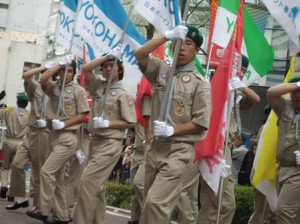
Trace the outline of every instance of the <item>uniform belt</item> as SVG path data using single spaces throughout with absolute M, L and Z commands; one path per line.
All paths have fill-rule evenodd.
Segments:
M 279 166 L 282 167 L 290 167 L 297 166 L 296 162 L 288 162 L 284 161 L 286 162 L 279 162 Z

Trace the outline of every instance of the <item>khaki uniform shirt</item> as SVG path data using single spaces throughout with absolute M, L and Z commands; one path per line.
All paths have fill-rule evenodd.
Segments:
M 25 136 L 27 129 L 27 127 L 26 129 L 28 123 L 29 113 L 26 109 L 25 111 L 26 112 L 22 115 L 19 114 L 17 108 L 8 108 L 5 110 L 0 110 L 0 120 L 4 120 L 6 123 L 7 130 L 5 132 L 6 139 L 7 138 L 21 139 Z
M 62 107 L 63 109 L 59 116 L 58 120 L 64 121 L 72 118 L 79 114 L 89 112 L 89 108 L 85 90 L 80 86 L 71 81 L 71 82 L 65 84 L 62 100 Z M 47 112 L 46 116 L 50 124 L 53 119 L 57 119 L 56 117 L 59 104 L 59 98 L 61 90 L 59 82 L 55 82 L 49 81 L 50 83 L 45 92 L 49 97 L 49 101 L 47 107 Z M 64 129 L 62 130 L 77 130 L 82 124 L 78 124 Z
M 29 122 L 28 125 L 31 126 L 38 127 L 37 124 L 36 120 L 45 118 L 41 116 L 42 110 L 44 114 L 46 111 L 46 104 L 48 100 L 48 98 L 44 93 L 40 84 L 41 83 L 36 82 L 31 79 L 29 79 L 24 81 L 24 85 L 25 91 L 29 98 L 31 105 L 31 110 L 29 118 Z
M 177 72 L 174 86 L 174 90 L 169 112 L 168 122 L 170 125 L 175 126 L 189 122 L 192 122 L 207 129 L 209 128 L 211 109 L 211 91 L 209 82 L 196 71 L 191 71 L 187 72 Z M 152 109 L 151 118 L 152 122 L 158 119 L 162 101 L 166 88 L 168 72 L 170 68 L 166 63 L 151 57 L 149 60 L 146 70 L 144 74 L 151 84 L 152 82 L 153 88 Z M 189 142 L 193 143 L 204 139 L 207 135 L 207 131 L 205 131 L 201 134 L 177 136 L 172 136 L 168 138 L 176 141 Z
M 139 123 L 138 122 L 135 126 L 135 142 L 134 144 L 136 148 L 142 148 L 143 146 L 143 141 L 146 140 L 145 131 L 144 127 Z M 142 112 L 142 116 L 146 116 L 150 117 L 151 113 L 151 98 L 144 98 L 142 102 L 142 106 L 141 110 Z
M 277 151 L 276 155 L 278 162 L 282 164 L 283 165 L 294 165 L 296 164 L 294 151 L 299 150 L 299 143 L 297 142 L 296 135 L 296 131 L 294 122 L 295 116 L 294 108 L 293 107 L 290 100 L 283 100 L 281 106 L 278 108 L 273 108 L 274 112 L 277 114 L 278 118 L 278 138 Z M 298 120 L 299 124 L 300 126 L 300 120 L 299 122 Z
M 105 102 L 104 111 L 104 118 L 110 121 L 120 119 L 124 120 L 130 123 L 136 123 L 136 114 L 134 105 L 134 101 L 132 95 L 124 89 L 120 81 L 111 85 L 111 86 Z M 102 100 L 106 90 L 107 82 L 102 81 L 98 75 L 93 74 L 90 81 L 87 86 L 87 90 L 89 91 L 92 96 L 93 102 L 91 109 L 91 114 L 89 124 L 89 130 L 92 135 L 99 135 L 103 137 L 117 139 L 122 139 L 124 135 L 124 130 L 107 128 L 93 128 L 93 118 L 101 116 L 100 111 Z

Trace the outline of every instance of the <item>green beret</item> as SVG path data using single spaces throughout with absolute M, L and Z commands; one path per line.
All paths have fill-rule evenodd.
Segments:
M 292 78 L 288 80 L 288 83 L 292 83 L 300 81 L 300 76 L 296 76 L 292 77 Z
M 247 58 L 245 55 L 242 55 L 242 67 L 248 68 L 249 62 L 248 56 Z
M 6 108 L 8 106 L 5 104 L 0 104 L 0 108 Z
M 264 114 L 267 115 L 271 112 L 271 107 L 268 103 L 264 108 Z
M 29 99 L 27 95 L 25 94 L 27 93 L 18 93 L 17 96 L 17 100 L 29 101 Z
M 199 31 L 196 27 L 192 26 L 187 26 L 188 30 L 188 32 L 186 36 L 187 37 L 193 40 L 197 47 L 201 47 L 201 46 L 203 42 L 203 38 Z

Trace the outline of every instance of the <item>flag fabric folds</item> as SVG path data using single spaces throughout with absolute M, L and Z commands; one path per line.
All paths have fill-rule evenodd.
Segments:
M 265 125 L 263 129 L 259 140 L 253 167 L 255 171 L 252 182 L 253 186 L 257 188 L 261 192 L 265 195 L 272 210 L 275 211 L 277 206 L 277 196 L 275 179 L 276 171 L 276 151 L 278 139 L 278 130 L 277 121 L 278 119 L 276 114 L 272 111 L 269 116 Z M 296 56 L 294 56 L 291 61 L 290 68 L 285 78 L 284 83 L 294 76 Z
M 117 47 L 120 43 L 124 27 L 128 16 L 120 1 L 118 0 L 111 1 L 103 0 L 96 0 L 92 1 L 88 0 L 83 0 L 78 14 L 78 22 L 76 28 L 75 28 L 78 33 L 86 42 L 90 46 L 87 50 L 92 49 L 95 57 L 99 57 Z M 141 72 L 138 68 L 138 63 L 134 55 L 135 50 L 145 43 L 145 39 L 141 36 L 132 22 L 130 21 L 127 29 L 122 48 L 122 58 L 125 68 L 123 83 L 129 88 L 135 89 L 142 76 Z
M 289 37 L 289 47 L 290 55 L 294 55 L 300 51 L 300 1 L 296 0 L 284 0 L 278 1 L 262 0 L 262 1 L 268 9 L 269 11 L 272 15 L 287 33 Z
M 229 86 L 229 82 L 232 77 L 238 76 L 241 65 L 241 50 L 243 31 L 243 8 L 244 4 L 241 0 L 237 23 L 236 30 L 233 34 L 230 42 L 227 48 L 226 48 L 224 57 L 222 58 L 211 82 L 212 94 L 212 118 L 207 137 L 202 141 L 197 143 L 196 146 L 195 161 L 198 161 L 199 168 L 203 178 L 217 195 L 218 192 L 220 177 L 220 165 L 224 152 L 225 134 L 229 125 L 229 119 L 231 111 L 233 97 L 231 97 Z
M 134 7 L 137 12 L 142 16 L 156 28 L 160 34 L 164 34 L 165 31 L 173 29 L 175 26 L 181 24 L 180 4 L 179 0 L 160 1 L 138 0 Z

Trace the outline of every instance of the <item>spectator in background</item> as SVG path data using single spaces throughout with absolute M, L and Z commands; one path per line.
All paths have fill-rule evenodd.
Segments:
M 232 173 L 235 185 L 236 184 L 237 184 L 238 177 L 238 173 L 240 169 L 241 165 L 245 155 L 248 151 L 248 150 L 245 144 L 246 138 L 245 134 L 238 135 L 237 132 L 234 138 L 234 142 L 233 144 L 234 148 L 232 152 Z
M 257 147 L 257 143 L 255 144 L 253 144 L 252 147 L 245 155 L 241 165 L 240 170 L 238 174 L 238 184 L 243 185 L 251 185 L 250 178 L 250 176 L 253 165 L 254 160 Z

